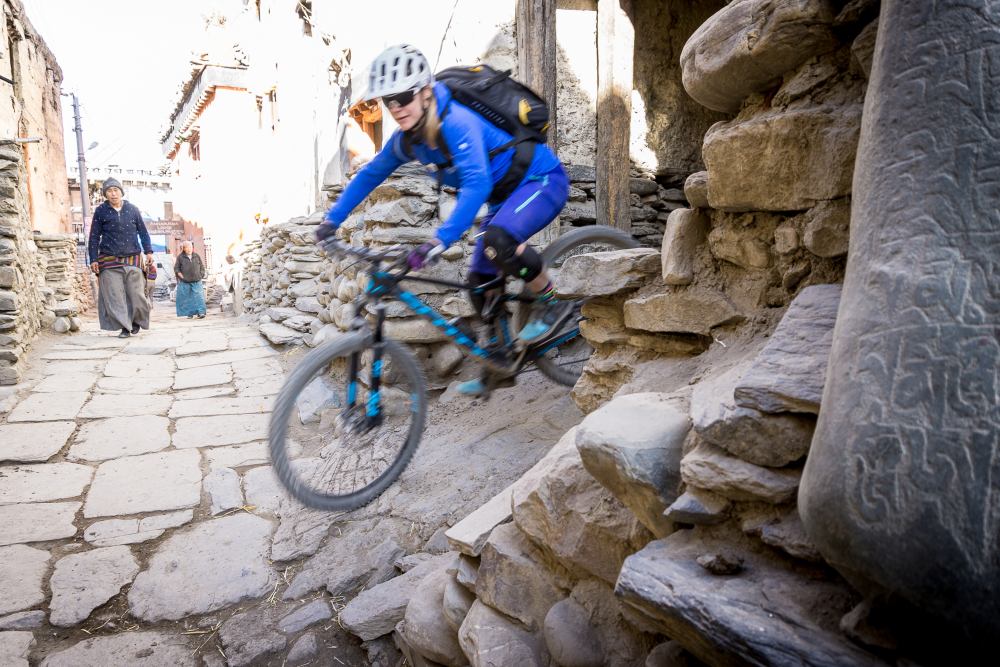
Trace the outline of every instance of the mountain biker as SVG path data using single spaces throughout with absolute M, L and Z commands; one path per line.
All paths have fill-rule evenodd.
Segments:
M 438 175 L 442 183 L 457 188 L 457 202 L 451 215 L 437 228 L 434 241 L 421 244 L 407 256 L 408 265 L 416 271 L 424 267 L 471 228 L 476 215 L 511 166 L 515 149 L 511 144 L 512 136 L 453 99 L 447 85 L 436 82 L 426 57 L 413 46 L 402 44 L 387 48 L 371 64 L 366 101 L 380 97 L 399 127 L 379 153 L 354 176 L 315 233 L 320 241 L 332 236 L 357 205 L 400 166 L 415 159 L 425 165 L 451 164 Z M 527 288 L 543 307 L 539 316 L 526 324 L 517 337 L 526 343 L 542 339 L 572 305 L 554 298 L 554 290 L 540 254 L 526 241 L 555 219 L 568 199 L 569 181 L 560 161 L 546 145 L 538 144 L 523 179 L 503 201 L 489 203 L 487 215 L 482 220 L 468 275 L 469 286 L 479 286 L 495 278 L 501 272 L 523 279 Z M 482 379 L 460 384 L 459 392 L 476 395 L 487 391 Z M 482 314 L 485 296 L 473 294 L 471 299 L 476 312 Z M 491 158 L 490 151 L 505 146 L 509 147 Z

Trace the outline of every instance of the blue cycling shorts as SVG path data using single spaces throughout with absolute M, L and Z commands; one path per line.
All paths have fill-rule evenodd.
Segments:
M 569 180 L 562 166 L 558 166 L 545 174 L 528 178 L 502 203 L 495 207 L 491 207 L 486 216 L 480 223 L 479 232 L 470 267 L 473 272 L 490 275 L 499 275 L 499 270 L 484 254 L 483 232 L 490 226 L 498 225 L 514 237 L 519 244 L 525 242 L 555 219 L 566 203 L 569 192 Z

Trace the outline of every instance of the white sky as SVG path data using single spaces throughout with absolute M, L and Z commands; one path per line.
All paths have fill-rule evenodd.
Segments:
M 86 153 L 88 166 L 107 166 L 114 163 L 123 168 L 155 169 L 165 162 L 158 140 L 159 129 L 164 125 L 173 107 L 177 86 L 188 71 L 191 49 L 199 44 L 203 33 L 202 12 L 219 1 L 193 0 L 171 0 L 167 3 L 148 0 L 22 0 L 29 19 L 55 56 L 63 72 L 63 93 L 75 92 L 80 98 L 84 148 L 96 140 L 99 145 Z M 68 165 L 76 165 L 76 142 L 73 130 L 71 97 L 63 97 L 65 141 Z

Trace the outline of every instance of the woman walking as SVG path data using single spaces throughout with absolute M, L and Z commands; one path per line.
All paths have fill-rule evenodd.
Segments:
M 124 199 L 121 183 L 112 177 L 103 182 L 102 193 L 106 199 L 94 212 L 89 238 L 88 251 L 91 270 L 98 276 L 99 290 L 98 314 L 101 330 L 120 331 L 119 337 L 125 338 L 149 327 L 149 302 L 146 297 L 144 271 L 153 261 L 151 241 L 139 209 Z
M 174 267 L 174 272 L 178 282 L 176 293 L 176 312 L 178 317 L 193 317 L 204 318 L 206 314 L 206 306 L 202 281 L 205 276 L 204 264 L 199 255 L 194 252 L 192 241 L 185 241 L 182 245 L 182 251 L 177 260 Z

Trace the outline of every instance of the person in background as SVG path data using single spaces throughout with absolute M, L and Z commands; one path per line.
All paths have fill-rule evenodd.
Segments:
M 94 212 L 89 238 L 88 249 L 91 270 L 97 275 L 99 288 L 98 309 L 99 323 L 102 330 L 119 331 L 119 338 L 126 338 L 142 329 L 148 329 L 150 305 L 145 293 L 145 271 L 153 261 L 151 240 L 138 208 L 124 199 L 121 182 L 109 177 L 102 185 L 102 193 L 106 199 Z
M 152 308 L 152 293 L 156 285 L 157 271 L 155 260 L 148 263 L 144 274 L 145 276 L 145 295 Z
M 174 272 L 178 282 L 176 293 L 176 312 L 178 317 L 193 317 L 204 318 L 206 314 L 206 305 L 202 281 L 205 276 L 204 264 L 200 256 L 194 252 L 192 241 L 183 241 L 182 250 L 174 266 Z

